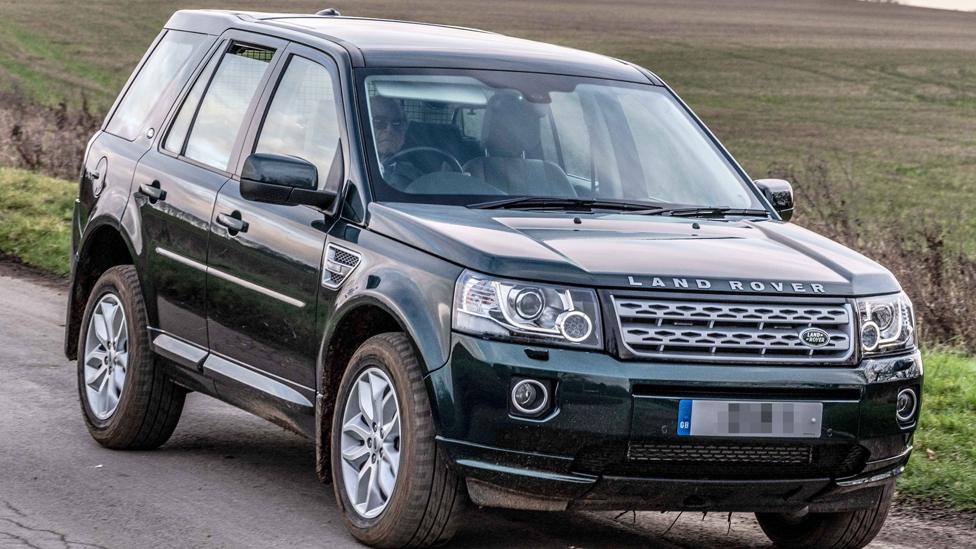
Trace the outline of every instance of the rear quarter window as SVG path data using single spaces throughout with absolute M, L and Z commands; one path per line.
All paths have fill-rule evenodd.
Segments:
M 151 113 L 163 98 L 172 98 L 186 80 L 208 41 L 208 35 L 179 31 L 168 30 L 158 43 L 149 57 L 141 67 L 119 103 L 106 127 L 107 132 L 127 140 L 132 141 L 147 129 Z

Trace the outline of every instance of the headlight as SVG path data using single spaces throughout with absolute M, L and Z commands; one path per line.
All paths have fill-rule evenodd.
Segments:
M 913 348 L 915 344 L 915 321 L 913 309 L 910 299 L 903 293 L 867 298 L 856 299 L 860 322 L 860 338 L 862 350 L 867 356 L 889 353 Z
M 592 290 L 506 280 L 466 271 L 458 278 L 454 300 L 453 326 L 455 330 L 473 335 L 595 348 L 602 348 L 602 332 L 596 293 Z

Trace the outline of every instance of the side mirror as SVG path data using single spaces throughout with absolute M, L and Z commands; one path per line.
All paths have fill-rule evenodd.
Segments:
M 335 192 L 318 189 L 318 180 L 317 167 L 301 158 L 267 153 L 254 153 L 247 158 L 241 172 L 240 190 L 242 197 L 248 200 L 277 204 L 292 205 L 302 204 L 327 209 L 337 197 Z M 341 146 L 337 156 L 341 175 Z M 337 170 L 333 165 L 332 173 Z
M 759 179 L 754 182 L 784 221 L 789 221 L 792 217 L 794 210 L 794 197 L 791 184 L 787 181 L 779 179 Z

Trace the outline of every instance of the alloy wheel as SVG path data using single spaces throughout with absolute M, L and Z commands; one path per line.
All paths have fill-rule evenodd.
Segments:
M 368 519 L 380 515 L 389 503 L 395 487 L 400 463 L 401 436 L 400 411 L 395 391 L 389 376 L 380 368 L 372 367 L 362 372 L 353 384 L 345 403 L 340 444 L 342 456 L 342 476 L 346 494 L 357 514 Z
M 89 322 L 85 344 L 84 361 L 84 375 L 86 395 L 89 409 L 94 416 L 101 420 L 106 420 L 112 416 L 118 407 L 124 387 L 128 364 L 128 334 L 125 312 L 119 297 L 112 293 L 105 293 L 94 307 Z

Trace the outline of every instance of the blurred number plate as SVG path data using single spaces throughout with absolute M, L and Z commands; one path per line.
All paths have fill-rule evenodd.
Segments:
M 678 424 L 677 435 L 682 436 L 776 437 L 815 438 L 821 437 L 822 403 L 806 402 L 767 402 L 745 401 L 693 400 L 688 399 L 679 401 Z

